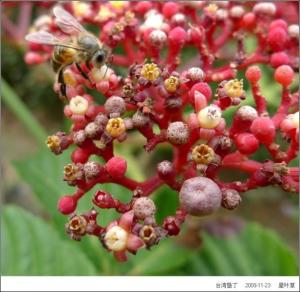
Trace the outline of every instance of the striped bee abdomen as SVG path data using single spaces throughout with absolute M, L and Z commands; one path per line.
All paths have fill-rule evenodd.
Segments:
M 70 63 L 74 62 L 74 56 L 76 55 L 77 51 L 74 49 L 62 46 L 55 46 L 53 53 L 52 60 L 52 66 L 54 71 L 57 72 L 59 72 L 58 71 L 62 65 L 70 64 Z

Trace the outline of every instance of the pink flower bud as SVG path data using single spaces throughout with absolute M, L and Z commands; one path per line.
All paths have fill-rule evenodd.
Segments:
M 58 203 L 58 209 L 61 213 L 66 215 L 71 213 L 74 212 L 77 206 L 77 201 L 73 196 L 67 195 L 62 197 L 61 197 Z
M 111 158 L 106 164 L 106 169 L 110 176 L 114 177 L 119 178 L 124 176 L 127 169 L 127 163 L 125 159 L 124 158 L 115 156 L 116 157 Z
M 247 79 L 251 82 L 250 83 L 254 84 L 258 82 L 260 80 L 261 76 L 261 71 L 259 67 L 257 66 L 252 66 L 248 68 L 245 74 Z
M 237 147 L 239 151 L 243 154 L 249 155 L 255 152 L 259 147 L 259 142 L 256 137 L 252 134 L 248 133 L 241 133 L 235 138 L 235 142 Z
M 179 7 L 178 3 L 174 2 L 168 2 L 164 4 L 162 8 L 162 12 L 163 14 L 166 18 L 170 18 L 179 11 Z
M 275 127 L 273 122 L 270 118 L 266 117 L 262 117 L 255 119 L 252 123 L 250 129 L 251 131 L 261 143 L 266 144 L 268 145 L 272 143 L 275 137 Z
M 190 98 L 192 98 L 192 100 L 195 96 L 195 92 L 197 91 L 204 95 L 208 101 L 210 100 L 212 95 L 212 91 L 210 87 L 207 83 L 203 82 L 198 82 L 190 89 L 189 94 Z
M 274 78 L 276 81 L 284 86 L 289 86 L 292 82 L 294 78 L 294 74 L 295 75 L 293 70 L 290 66 L 286 65 L 281 65 L 283 66 L 278 67 L 275 72 L 274 74 Z
M 268 43 L 272 49 L 272 50 L 277 51 L 281 50 L 285 47 L 287 39 L 287 31 L 280 27 L 276 27 L 272 29 L 271 29 L 268 34 L 268 38 L 267 39 Z
M 170 46 L 176 48 L 180 48 L 183 46 L 187 39 L 187 34 L 183 28 L 179 27 L 176 27 L 170 31 L 168 36 L 169 40 Z
M 290 59 L 288 55 L 284 52 L 276 52 L 278 53 L 273 53 L 271 56 L 270 62 L 273 67 L 276 68 L 282 65 L 289 65 L 290 63 Z
M 86 149 L 78 148 L 75 150 L 74 150 L 71 156 L 71 158 L 74 164 L 75 163 L 85 163 L 88 159 L 90 154 Z

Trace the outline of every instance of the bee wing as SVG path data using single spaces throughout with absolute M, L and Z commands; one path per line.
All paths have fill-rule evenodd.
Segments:
M 28 40 L 26 41 L 42 44 L 53 45 L 57 45 L 59 41 L 56 37 L 49 33 L 45 31 L 41 31 L 37 32 L 31 33 L 25 36 L 25 40 Z
M 25 36 L 25 40 L 36 43 L 55 46 L 57 45 L 72 48 L 78 50 L 85 50 L 79 46 L 77 46 L 71 42 L 66 40 L 60 39 L 49 33 L 45 31 L 41 31 L 37 32 L 31 33 Z
M 74 17 L 61 7 L 57 6 L 53 8 L 53 13 L 56 17 L 55 21 L 56 23 L 62 31 L 68 34 L 77 34 L 81 32 L 87 32 L 84 28 Z

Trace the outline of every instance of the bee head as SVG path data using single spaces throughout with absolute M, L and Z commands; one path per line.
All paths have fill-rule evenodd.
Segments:
M 101 49 L 97 51 L 95 51 L 97 52 L 93 55 L 92 60 L 93 65 L 97 68 L 99 68 L 103 65 L 106 60 L 107 56 L 107 52 L 105 50 Z

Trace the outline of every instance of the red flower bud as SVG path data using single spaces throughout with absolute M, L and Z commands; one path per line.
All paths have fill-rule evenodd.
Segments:
M 270 62 L 273 67 L 276 68 L 282 65 L 288 65 L 290 64 L 290 60 L 288 55 L 284 52 L 276 52 L 278 53 L 273 53 L 271 56 Z
M 207 83 L 203 82 L 198 82 L 200 83 L 196 83 L 191 89 L 190 88 L 189 95 L 192 101 L 194 100 L 195 96 L 195 92 L 197 91 L 204 95 L 208 101 L 210 100 L 212 95 L 212 91 L 210 87 Z
M 174 216 L 169 216 L 165 218 L 163 224 L 163 228 L 169 233 L 167 234 L 171 236 L 174 235 L 178 235 L 180 231 L 180 228 L 179 223 Z
M 272 143 L 275 137 L 275 127 L 273 122 L 270 118 L 266 117 L 262 117 L 255 119 L 252 123 L 250 129 L 251 131 L 261 143 L 266 144 L 268 145 Z
M 187 34 L 185 30 L 183 28 L 179 27 L 176 27 L 170 31 L 168 36 L 169 40 L 170 46 L 177 49 L 181 48 L 183 46 L 187 39 Z
M 167 18 L 170 18 L 179 11 L 179 7 L 178 3 L 174 2 L 168 2 L 164 4 L 162 10 L 163 15 Z
M 292 83 L 294 76 L 294 72 L 292 68 L 290 66 L 286 65 L 281 65 L 283 66 L 278 67 L 275 72 L 274 77 L 274 78 L 276 81 L 284 86 L 288 86 Z
M 253 153 L 257 150 L 259 146 L 259 142 L 253 134 L 247 133 L 241 133 L 243 134 L 239 134 L 235 139 L 235 142 L 237 147 L 239 151 L 243 154 L 249 155 Z
M 257 66 L 252 66 L 248 68 L 245 74 L 247 79 L 248 79 L 250 83 L 254 84 L 258 82 L 260 80 L 261 76 L 261 71 L 259 67 Z
M 67 195 L 62 197 L 61 197 L 58 203 L 58 205 L 57 207 L 60 212 L 65 215 L 70 214 L 75 211 L 75 210 L 77 206 L 77 201 L 73 196 Z
M 89 153 L 87 150 L 88 149 L 78 148 L 75 150 L 74 150 L 71 156 L 71 158 L 74 164 L 75 163 L 85 163 L 88 159 L 90 154 Z
M 268 38 L 267 39 L 268 43 L 272 49 L 272 50 L 277 51 L 281 50 L 285 47 L 287 39 L 287 31 L 280 27 L 275 27 L 275 28 L 270 30 L 268 34 Z
M 118 157 L 116 156 L 112 158 L 106 163 L 106 169 L 110 176 L 118 178 L 123 177 L 127 169 L 127 164 L 126 160 L 121 157 Z
M 115 202 L 112 196 L 108 193 L 102 190 L 100 190 L 96 192 L 92 200 L 95 205 L 101 208 L 106 209 L 115 207 Z

